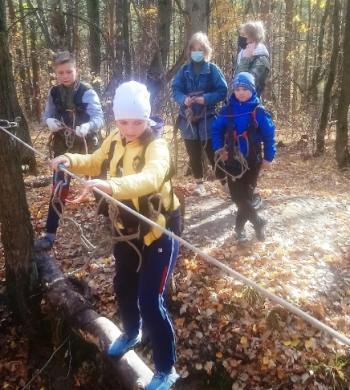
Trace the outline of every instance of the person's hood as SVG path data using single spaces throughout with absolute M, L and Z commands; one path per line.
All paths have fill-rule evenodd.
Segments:
M 259 43 L 256 47 L 254 51 L 254 56 L 262 56 L 264 55 L 269 56 L 269 53 L 265 45 L 261 43 Z M 238 65 L 243 57 L 244 50 L 242 49 L 239 53 L 238 56 L 237 61 Z
M 151 115 L 150 120 L 154 122 L 150 122 L 152 131 L 156 138 L 161 138 L 161 135 L 164 124 L 164 122 L 160 117 L 156 116 L 152 116 Z

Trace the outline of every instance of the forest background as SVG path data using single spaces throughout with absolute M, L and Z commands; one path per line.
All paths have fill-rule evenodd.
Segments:
M 162 116 L 170 127 L 175 123 L 177 108 L 171 98 L 170 84 L 175 74 L 186 61 L 185 49 L 189 37 L 196 31 L 207 32 L 214 50 L 212 60 L 221 68 L 230 84 L 237 51 L 238 30 L 241 23 L 253 19 L 262 19 L 266 27 L 266 44 L 270 53 L 271 73 L 264 95 L 264 104 L 274 115 L 280 147 L 293 140 L 293 148 L 280 149 L 276 174 L 264 178 L 263 196 L 271 214 L 272 241 L 265 244 L 254 243 L 250 248 L 239 248 L 232 241 L 232 232 L 227 228 L 228 240 L 206 249 L 223 261 L 235 261 L 235 267 L 253 279 L 257 279 L 331 326 L 348 334 L 350 327 L 349 315 L 348 230 L 347 218 L 350 209 L 347 203 L 348 176 L 348 111 L 350 99 L 350 6 L 347 0 L 209 0 L 178 0 L 44 1 L 0 0 L 0 118 L 12 121 L 18 116 L 22 118 L 16 134 L 25 141 L 42 147 L 45 133 L 42 117 L 48 91 L 56 82 L 52 64 L 54 52 L 66 49 L 76 54 L 82 80 L 89 82 L 100 96 L 109 130 L 113 125 L 111 105 L 115 88 L 122 82 L 133 79 L 146 83 L 151 93 L 154 113 Z M 350 383 L 350 359 L 339 344 L 332 343 L 279 308 L 268 306 L 255 291 L 230 281 L 201 263 L 193 254 L 185 253 L 181 259 L 180 282 L 174 302 L 177 312 L 176 324 L 179 340 L 178 356 L 183 380 L 189 377 L 193 389 L 205 388 L 194 381 L 206 371 L 208 388 L 268 388 L 272 382 L 277 389 L 342 389 Z M 18 389 L 38 374 L 32 385 L 39 389 L 55 381 L 41 376 L 38 368 L 46 364 L 51 349 L 41 348 L 42 360 L 31 359 L 25 346 L 38 338 L 45 314 L 45 300 L 37 289 L 32 242 L 34 236 L 30 218 L 40 227 L 37 198 L 49 200 L 49 190 L 42 195 L 35 189 L 28 195 L 29 209 L 25 200 L 21 166 L 16 159 L 19 154 L 32 172 L 49 172 L 28 150 L 9 142 L 8 136 L 0 132 L 0 182 L 1 261 L 6 260 L 6 267 L 0 269 L 1 287 L 5 286 L 13 316 L 22 327 L 13 327 L 12 316 L 0 300 L 1 331 L 9 332 L 0 341 L 5 358 L 0 363 L 0 380 L 6 378 L 2 388 Z M 51 341 L 55 351 L 63 345 L 65 368 L 71 373 L 72 354 L 81 350 L 76 340 L 67 346 L 61 336 L 68 331 L 62 321 L 57 320 Z M 111 291 L 107 292 L 111 276 L 103 282 L 101 275 L 93 276 L 93 266 L 89 286 L 101 287 L 99 307 L 103 315 L 114 316 L 115 307 Z M 79 246 L 61 241 L 62 257 L 54 253 L 64 272 L 70 270 L 83 256 Z M 332 277 L 340 292 L 331 284 L 317 285 L 317 294 L 335 294 L 324 304 L 324 297 L 313 297 L 313 276 L 321 262 L 327 263 L 322 278 Z M 84 364 L 71 374 L 74 387 L 89 388 L 89 368 Z M 315 240 L 326 225 L 335 246 L 330 249 L 316 249 Z M 189 230 L 184 233 L 194 242 L 203 238 L 203 231 L 196 231 L 197 218 L 190 215 Z M 297 298 L 288 296 L 287 284 L 301 282 L 305 289 Z M 334 209 L 332 220 L 322 216 L 315 223 L 305 217 L 305 210 L 327 214 Z M 201 210 L 197 210 L 199 202 L 189 202 L 187 210 L 204 218 L 205 198 Z M 295 213 L 294 195 L 298 197 L 298 212 L 304 223 L 294 224 L 288 216 Z M 283 228 L 288 232 L 281 239 L 277 235 L 279 213 L 287 219 Z M 222 287 L 219 303 L 210 295 L 216 285 Z M 198 300 L 203 294 L 203 317 L 196 316 Z M 210 320 L 216 326 L 215 337 L 208 329 Z M 41 315 L 31 299 L 38 296 Z M 84 223 L 82 211 L 71 210 Z M 231 355 L 233 339 L 239 353 Z M 190 388 L 187 382 L 180 382 L 177 388 Z M 329 159 L 335 160 L 339 172 L 329 163 Z M 288 353 L 288 365 L 280 356 Z M 193 290 L 189 295 L 188 286 L 193 280 Z M 218 197 L 215 186 L 211 186 L 212 194 Z M 23 342 L 22 333 L 31 336 Z M 25 367 L 23 356 L 31 363 Z M 292 239 L 288 234 L 290 226 L 293 230 Z M 293 271 L 297 263 L 301 271 Z M 215 235 L 215 226 L 209 233 Z M 236 327 L 229 333 L 233 322 Z M 329 192 L 320 187 L 321 182 Z

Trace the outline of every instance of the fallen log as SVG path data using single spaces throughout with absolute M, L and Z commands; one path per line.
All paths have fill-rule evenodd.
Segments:
M 32 180 L 24 181 L 24 183 L 25 187 L 36 188 L 44 187 L 48 186 L 52 184 L 52 177 L 44 177 L 46 178 Z
M 74 332 L 82 337 L 84 340 L 97 346 L 105 358 L 110 360 L 117 379 L 123 389 L 128 390 L 144 389 L 150 381 L 152 377 L 152 372 L 142 360 L 137 355 L 134 351 L 128 351 L 121 359 L 112 359 L 107 356 L 107 352 L 110 344 L 122 333 L 113 322 L 94 311 L 90 302 L 85 299 L 82 295 L 75 291 L 69 281 L 47 253 L 45 252 L 37 252 L 35 256 L 40 281 L 43 289 L 44 289 L 47 302 L 63 317 Z

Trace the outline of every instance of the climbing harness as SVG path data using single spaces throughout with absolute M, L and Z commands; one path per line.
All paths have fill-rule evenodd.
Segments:
M 124 209 L 133 215 L 137 217 L 146 223 L 156 228 L 164 233 L 195 253 L 199 255 L 204 259 L 222 270 L 231 276 L 243 282 L 264 295 L 268 298 L 284 307 L 289 311 L 293 313 L 317 328 L 327 333 L 340 341 L 344 344 L 350 347 L 350 339 L 341 334 L 310 315 L 281 298 L 272 293 L 258 284 L 237 272 L 214 258 L 203 252 L 199 249 L 160 225 L 144 216 L 136 211 L 97 188 L 94 188 L 94 192 L 98 193 L 108 200 L 110 204 L 114 204 Z M 36 150 L 2 127 L 0 125 L 0 130 L 5 132 L 29 148 L 49 162 L 51 161 L 40 152 Z M 85 184 L 85 180 L 68 171 L 63 165 L 59 165 L 60 170 L 81 182 Z
M 233 131 L 229 129 L 228 132 L 229 133 L 228 138 L 230 138 L 231 144 L 231 151 L 228 150 L 229 146 L 227 144 L 222 148 L 218 149 L 215 153 L 214 159 L 215 161 L 215 170 L 218 168 L 224 172 L 225 172 L 227 176 L 231 178 L 232 181 L 235 181 L 243 176 L 249 168 L 249 164 L 247 158 L 250 152 L 250 146 L 249 141 L 248 130 L 245 130 L 242 134 L 238 134 L 234 127 Z M 220 164 L 220 162 L 224 162 L 221 157 L 222 152 L 228 152 L 229 154 L 230 161 L 234 161 L 238 162 L 241 168 L 241 173 L 237 175 L 233 175 L 227 172 Z M 253 119 L 255 128 L 257 128 L 258 124 L 256 118 L 256 111 L 257 107 L 253 111 L 241 114 L 225 115 L 219 115 L 219 117 L 223 117 L 230 118 L 229 122 L 233 123 L 233 119 L 230 119 L 235 117 L 242 116 L 251 115 Z M 240 138 L 245 139 L 247 148 L 246 156 L 244 156 L 240 149 Z M 247 125 L 249 125 L 250 118 Z

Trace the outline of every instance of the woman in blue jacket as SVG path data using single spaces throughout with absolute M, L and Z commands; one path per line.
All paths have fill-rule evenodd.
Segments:
M 227 94 L 227 84 L 223 74 L 219 68 L 214 64 L 209 62 L 212 50 L 207 35 L 199 31 L 191 37 L 187 48 L 188 52 L 189 62 L 181 68 L 176 75 L 172 84 L 172 88 L 174 100 L 180 105 L 179 116 L 179 126 L 189 157 L 191 170 L 197 185 L 192 195 L 205 195 L 202 160 L 202 149 L 204 149 L 213 168 L 214 168 L 214 151 L 212 145 L 212 126 L 217 116 L 216 109 L 216 104 L 224 100 Z M 225 186 L 226 180 L 223 171 L 217 171 L 217 178 L 221 179 L 221 183 Z
M 247 238 L 245 230 L 245 225 L 248 220 L 253 224 L 258 240 L 265 241 L 267 219 L 259 215 L 257 211 L 252 204 L 253 191 L 256 186 L 260 169 L 270 169 L 270 165 L 275 156 L 276 151 L 275 142 L 275 127 L 270 116 L 260 104 L 260 101 L 256 94 L 254 77 L 249 72 L 242 72 L 235 76 L 233 83 L 234 91 L 229 100 L 228 104 L 222 108 L 217 119 L 213 125 L 212 130 L 213 148 L 224 162 L 228 178 L 228 184 L 232 200 L 237 206 L 237 211 L 235 231 L 239 242 L 246 242 Z M 264 146 L 262 157 L 261 142 Z

